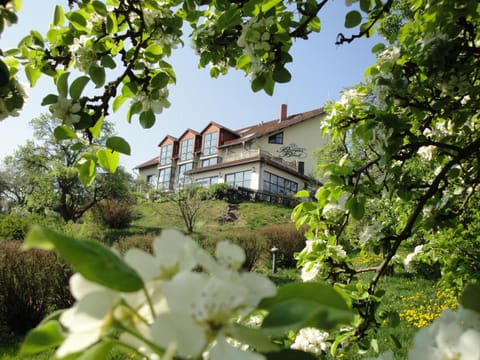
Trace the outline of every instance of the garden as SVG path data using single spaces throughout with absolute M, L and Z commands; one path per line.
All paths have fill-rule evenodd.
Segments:
M 215 78 L 233 68 L 249 76 L 252 90 L 272 95 L 276 84 L 291 81 L 292 44 L 322 30 L 319 15 L 328 1 L 249 0 L 243 1 L 70 0 L 68 9 L 56 4 L 52 24 L 46 34 L 31 30 L 14 49 L 2 49 L 0 56 L 0 119 L 19 115 L 27 96 L 17 74 L 23 70 L 31 87 L 43 76 L 51 79 L 56 87 L 41 100 L 48 113 L 32 120 L 37 141 L 28 142 L 4 161 L 0 179 L 2 202 L 1 231 L 2 349 L 6 356 L 70 359 L 137 358 L 142 359 L 314 359 L 318 358 L 480 360 L 479 251 L 480 117 L 480 6 L 476 0 L 351 0 L 346 3 L 336 42 L 343 46 L 378 33 L 383 39 L 371 49 L 377 61 L 365 70 L 363 82 L 344 90 L 339 100 L 327 102 L 319 131 L 331 141 L 317 153 L 319 186 L 298 191 L 296 208 L 287 210 L 270 205 L 239 202 L 235 222 L 218 225 L 218 218 L 225 210 L 229 190 L 211 191 L 188 186 L 166 199 L 155 191 L 139 196 L 131 192 L 137 185 L 119 165 L 120 155 L 132 154 L 129 142 L 112 132 L 111 113 L 125 108 L 127 121 L 135 120 L 145 129 L 151 128 L 169 103 L 169 89 L 177 79 L 169 59 L 174 49 L 183 44 L 186 30 L 202 66 Z M 21 0 L 0 1 L 0 31 L 16 22 Z M 278 248 L 278 272 L 271 271 L 272 247 Z

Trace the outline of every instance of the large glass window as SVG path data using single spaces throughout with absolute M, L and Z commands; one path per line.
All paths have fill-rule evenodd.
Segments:
M 274 144 L 283 144 L 283 132 L 282 132 L 269 136 L 268 141 L 269 143 Z
M 192 137 L 191 139 L 187 139 L 181 142 L 180 156 L 180 160 L 182 161 L 187 160 L 191 160 L 193 157 L 193 146 L 194 140 Z
M 185 184 L 189 184 L 191 181 L 189 177 L 185 175 L 185 172 L 192 169 L 193 167 L 193 162 L 192 162 L 184 164 L 178 166 L 178 185 L 179 187 L 183 187 Z
M 166 165 L 171 163 L 172 149 L 172 144 L 169 144 L 161 147 L 160 156 L 160 165 Z
M 263 190 L 269 192 L 273 193 L 286 194 L 295 194 L 298 190 L 298 184 L 295 182 L 290 180 L 268 172 L 264 172 L 264 179 Z
M 252 172 L 251 170 L 248 170 L 244 171 L 227 174 L 225 176 L 225 183 L 226 183 L 231 186 L 236 187 L 243 187 L 250 188 L 251 184 L 251 176 Z
M 197 184 L 203 187 L 207 188 L 214 184 L 217 184 L 218 182 L 218 176 L 212 176 L 210 177 L 200 178 L 195 181 L 196 183 Z
M 170 167 L 168 168 L 160 169 L 159 174 L 158 185 L 158 189 L 162 190 L 166 190 L 170 189 L 171 173 L 171 169 Z
M 217 152 L 217 143 L 218 133 L 216 132 L 211 132 L 213 133 L 208 133 L 204 135 L 203 154 L 203 155 L 207 155 L 216 154 Z
M 214 158 L 204 159 L 202 160 L 201 165 L 203 167 L 214 165 L 218 163 L 218 158 L 216 157 L 212 157 Z

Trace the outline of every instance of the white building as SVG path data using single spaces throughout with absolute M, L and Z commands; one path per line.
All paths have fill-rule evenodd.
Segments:
M 145 178 L 157 190 L 174 191 L 189 183 L 196 183 L 206 187 L 218 183 L 226 183 L 233 186 L 249 188 L 253 190 L 286 195 L 292 194 L 306 187 L 307 182 L 312 179 L 316 163 L 313 155 L 315 150 L 324 145 L 327 139 L 320 134 L 320 121 L 325 114 L 322 108 L 317 109 L 298 114 L 287 115 L 287 105 L 281 105 L 280 118 L 236 130 L 232 130 L 212 121 L 199 132 L 188 128 L 179 138 L 168 135 L 159 143 L 160 150 L 159 156 L 137 166 L 140 176 Z

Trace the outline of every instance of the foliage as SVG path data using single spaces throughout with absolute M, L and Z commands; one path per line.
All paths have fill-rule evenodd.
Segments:
M 114 243 L 113 248 L 116 249 L 123 255 L 130 249 L 137 248 L 144 251 L 148 253 L 153 253 L 152 244 L 154 237 L 153 235 L 133 235 L 131 236 L 123 237 Z
M 185 225 L 187 233 L 192 233 L 194 229 L 197 220 L 200 214 L 202 209 L 205 204 L 204 203 L 208 194 L 204 188 L 192 185 L 188 185 L 181 189 L 171 195 L 169 199 L 179 210 Z
M 35 214 L 27 214 L 12 212 L 10 214 L 0 215 L 0 239 L 19 240 L 23 240 L 33 224 L 40 224 L 61 230 L 63 230 L 65 225 L 62 219 L 55 217 L 51 217 Z
M 95 216 L 102 224 L 107 226 L 113 229 L 118 229 L 127 228 L 131 223 L 134 217 L 133 206 L 134 197 L 121 200 L 113 198 L 111 199 L 105 199 L 97 203 L 94 208 L 94 212 Z
M 73 301 L 69 291 L 68 280 L 72 273 L 69 267 L 55 253 L 36 249 L 25 251 L 20 250 L 21 242 L 4 240 L 0 244 L 0 323 L 5 324 L 14 334 L 23 335 L 34 327 L 52 311 L 72 305 Z
M 264 226 L 258 229 L 258 233 L 266 239 L 266 249 L 268 250 L 276 246 L 279 250 L 276 257 L 278 267 L 288 268 L 292 268 L 296 266 L 296 261 L 294 257 L 294 254 L 302 250 L 305 245 L 305 238 L 304 234 L 306 229 L 304 228 L 296 229 L 295 225 L 290 223 L 291 224 L 280 224 Z
M 225 183 L 219 183 L 211 185 L 208 189 L 209 197 L 210 199 L 223 200 L 229 202 L 235 202 L 237 197 L 236 193 L 236 189 L 232 187 Z
M 207 349 L 210 359 L 221 359 L 242 356 L 242 351 L 226 342 L 226 338 L 234 338 L 255 347 L 257 351 L 268 353 L 275 352 L 280 358 L 285 351 L 270 341 L 269 336 L 280 336 L 292 329 L 297 330 L 308 324 L 329 329 L 352 320 L 353 316 L 347 303 L 340 293 L 324 284 L 288 284 L 278 289 L 265 277 L 259 274 L 238 271 L 245 259 L 245 254 L 241 248 L 226 241 L 218 243 L 213 257 L 206 253 L 191 239 L 176 231 L 164 231 L 153 243 L 153 254 L 130 248 L 122 258 L 101 245 L 70 237 L 37 227 L 26 239 L 26 248 L 56 249 L 78 272 L 71 279 L 71 289 L 76 301 L 72 307 L 45 321 L 28 335 L 21 349 L 21 354 L 33 354 L 59 346 L 55 356 L 62 358 L 80 351 L 100 357 L 112 349 L 112 339 L 141 356 L 149 358 L 167 354 L 180 358 L 200 356 Z M 258 306 L 266 312 L 260 329 L 231 322 L 232 317 L 241 317 Z

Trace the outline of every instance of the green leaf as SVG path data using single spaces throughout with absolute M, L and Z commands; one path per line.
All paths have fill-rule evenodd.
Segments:
M 137 101 L 138 102 L 136 102 L 132 104 L 127 112 L 127 121 L 130 123 L 133 115 L 136 114 L 140 113 L 143 107 L 142 103 Z
M 291 75 L 289 71 L 283 67 L 276 67 L 273 73 L 273 80 L 279 83 L 286 83 L 290 81 L 291 79 Z
M 472 310 L 478 313 L 480 313 L 480 303 L 478 300 L 480 297 L 480 283 L 476 282 L 478 283 L 472 284 L 467 286 L 459 301 L 460 303 L 464 308 Z
M 362 17 L 359 11 L 353 10 L 346 14 L 345 21 L 345 27 L 348 28 L 352 28 L 360 24 L 362 20 Z
M 283 349 L 283 350 L 276 352 L 272 352 L 261 354 L 264 355 L 267 360 L 314 360 L 318 359 L 318 357 L 311 353 L 306 352 L 298 350 L 290 349 Z
M 58 321 L 51 320 L 45 323 L 40 324 L 39 326 L 30 331 L 24 340 L 21 346 L 19 353 L 21 355 L 30 355 L 39 353 L 58 346 L 65 340 L 62 334 L 61 327 Z
M 77 100 L 80 98 L 83 91 L 86 85 L 89 81 L 89 77 L 85 76 L 80 76 L 72 82 L 69 92 L 70 92 L 70 97 L 75 100 Z
M 360 9 L 364 12 L 368 13 L 370 11 L 372 3 L 372 0 L 360 0 Z
M 72 26 L 77 30 L 82 31 L 87 31 L 86 24 L 87 26 L 87 21 L 83 14 L 82 13 L 78 11 L 74 11 L 69 14 L 68 17 Z
M 54 17 L 53 24 L 56 26 L 62 26 L 64 22 L 65 19 L 63 7 L 59 5 L 56 5 L 54 12 Z
M 96 0 L 94 0 L 92 3 L 93 7 L 98 14 L 102 16 L 107 16 L 108 12 L 106 7 L 104 3 L 100 1 Z
M 145 49 L 145 58 L 148 62 L 152 63 L 156 63 L 157 62 L 161 59 L 163 52 L 163 50 L 161 46 L 156 44 L 152 44 Z
M 309 191 L 305 189 L 298 191 L 295 195 L 296 198 L 307 197 L 307 199 L 310 195 Z
M 162 71 L 159 71 L 153 76 L 150 82 L 150 83 L 152 87 L 157 89 L 161 89 L 167 86 L 169 82 L 169 75 Z
M 101 64 L 102 66 L 107 68 L 112 69 L 116 68 L 116 64 L 112 57 L 111 56 L 106 54 L 106 55 L 103 56 L 101 60 Z
M 128 97 L 122 95 L 118 95 L 114 100 L 112 106 L 113 111 L 116 112 L 123 104 L 128 98 Z
M 57 140 L 73 139 L 77 139 L 77 135 L 73 129 L 68 126 L 64 125 L 59 125 L 61 126 L 57 126 L 54 130 L 54 135 Z
M 308 29 L 314 32 L 320 32 L 321 28 L 321 23 L 319 18 L 318 17 L 314 17 L 308 24 Z
M 362 219 L 365 213 L 365 201 L 362 199 L 357 198 L 359 197 L 350 197 L 346 202 L 346 207 L 350 212 L 352 216 L 355 220 L 359 220 Z
M 275 82 L 272 77 L 273 76 L 268 76 L 266 79 L 264 87 L 264 91 L 269 95 L 272 96 L 274 92 Z
M 240 11 L 237 6 L 232 6 L 231 8 L 226 11 L 219 17 L 217 21 L 217 25 L 220 30 L 223 30 L 227 28 L 231 28 L 241 24 L 241 20 L 242 22 Z
M 111 149 L 116 151 L 127 155 L 131 155 L 131 150 L 130 146 L 128 142 L 122 138 L 117 136 L 113 136 L 109 138 L 108 138 L 106 142 L 106 146 Z
M 119 160 L 119 153 L 113 150 L 107 149 L 101 149 L 96 152 L 98 162 L 102 168 L 111 173 L 115 172 L 118 166 Z
M 103 341 L 95 345 L 82 353 L 80 357 L 76 360 L 92 360 L 105 359 L 109 358 L 108 354 L 109 355 L 113 347 L 113 343 L 112 342 L 107 340 L 103 340 Z
M 85 161 L 78 165 L 76 167 L 79 172 L 79 179 L 83 185 L 88 186 L 90 186 L 93 182 L 95 178 L 96 172 L 96 162 L 90 159 Z
M 262 328 L 266 328 L 273 334 L 281 334 L 293 329 L 299 329 L 303 327 L 310 326 L 327 329 L 342 323 L 348 323 L 353 320 L 353 315 L 348 305 L 342 295 L 332 287 L 326 284 L 309 282 L 310 283 L 294 283 L 283 286 L 279 288 L 276 296 L 265 299 L 260 303 L 259 308 L 268 310 L 269 312 L 262 325 Z
M 35 226 L 28 234 L 25 240 L 24 248 L 55 248 L 59 253 L 74 269 L 87 279 L 91 281 L 117 291 L 126 292 L 132 292 L 137 291 L 143 288 L 143 281 L 136 271 L 128 265 L 117 255 L 107 247 L 97 241 L 89 240 L 81 240 L 41 227 Z
M 250 65 L 251 61 L 250 55 L 244 54 L 237 59 L 236 68 L 239 69 L 245 69 Z
M 270 338 L 266 332 L 259 328 L 253 328 L 237 325 L 230 327 L 225 330 L 234 338 L 242 343 L 247 344 L 256 349 L 256 351 L 261 352 L 277 351 L 280 349 L 278 345 L 273 343 Z
M 262 4 L 261 9 L 262 13 L 266 13 L 267 12 L 272 8 L 274 7 L 282 1 L 280 0 L 268 0 Z
M 88 128 L 93 138 L 98 139 L 100 135 L 101 130 L 104 118 L 103 115 L 95 122 L 94 126 Z
M 69 72 L 63 72 L 58 78 L 56 84 L 58 93 L 61 97 L 66 98 L 67 98 L 68 92 L 68 78 L 70 74 Z
M 43 106 L 53 104 L 58 102 L 58 96 L 53 94 L 50 94 L 48 95 L 42 99 L 41 105 Z
M 89 74 L 92 80 L 95 84 L 97 89 L 98 88 L 104 85 L 106 80 L 106 76 L 105 69 L 95 64 L 94 64 L 90 67 L 89 72 Z
M 114 14 L 112 13 L 108 13 L 107 18 L 107 32 L 110 34 L 116 33 L 118 31 L 118 27 L 117 20 Z
M 143 111 L 140 115 L 140 123 L 143 128 L 147 129 L 152 127 L 155 123 L 155 115 L 152 110 L 146 110 L 148 111 Z
M 38 79 L 40 78 L 41 74 L 41 70 L 38 68 L 31 65 L 27 65 L 25 68 L 25 71 L 26 75 L 31 87 L 34 87 Z
M 372 47 L 371 52 L 374 54 L 376 54 L 384 50 L 386 47 L 384 43 L 378 43 Z

